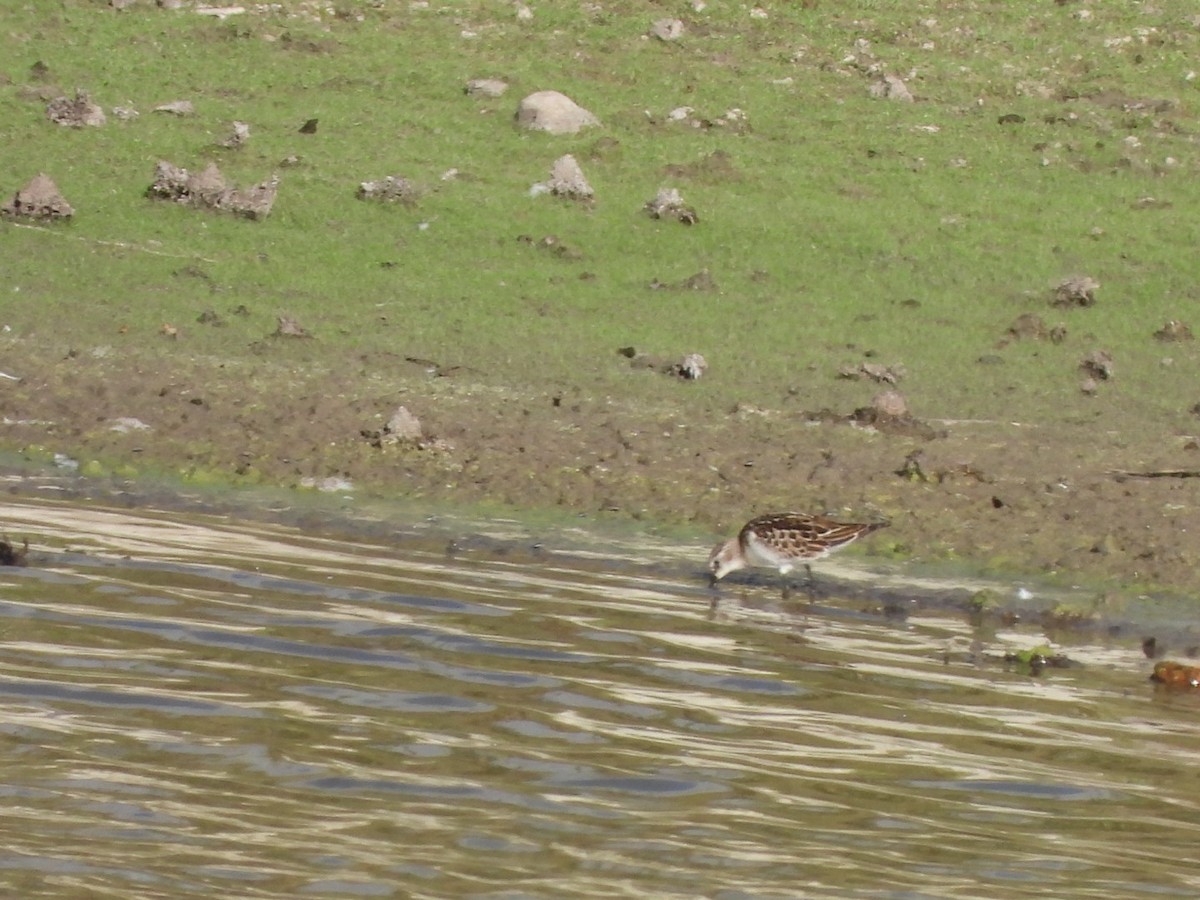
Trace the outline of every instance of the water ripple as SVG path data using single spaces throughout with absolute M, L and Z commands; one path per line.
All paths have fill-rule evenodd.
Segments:
M 951 616 L 928 613 L 888 621 L 866 603 L 832 597 L 816 605 L 782 603 L 768 581 L 730 586 L 714 604 L 688 566 L 676 577 L 576 550 L 571 562 L 546 548 L 523 562 L 501 552 L 503 540 L 460 542 L 459 557 L 420 529 L 388 546 L 228 518 L 123 511 L 51 502 L 12 501 L 0 513 L 0 530 L 32 539 L 35 566 L 0 571 L 0 795 L 7 801 L 0 878 L 6 897 L 343 896 L 525 898 L 1180 896 L 1200 894 L 1192 853 L 1200 836 L 1200 800 L 1191 788 L 1199 773 L 1200 699 L 1153 692 L 1136 643 L 1092 642 L 1066 648 L 1086 665 L 1030 678 L 995 663 L 1009 646 L 1049 639 L 1032 626 L 989 633 Z M 623 559 L 647 557 L 647 548 L 630 547 Z

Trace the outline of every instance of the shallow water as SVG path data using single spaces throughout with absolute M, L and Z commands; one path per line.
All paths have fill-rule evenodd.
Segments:
M 885 616 L 864 599 L 782 603 L 770 584 L 729 584 L 716 604 L 690 565 L 649 568 L 609 547 L 613 560 L 495 541 L 454 543 L 415 528 L 395 546 L 222 517 L 12 499 L 0 508 L 0 530 L 31 540 L 33 566 L 0 570 L 0 737 L 7 813 L 0 822 L 0 896 L 34 897 L 782 898 L 789 897 L 1200 896 L 1200 866 L 1192 860 L 1200 835 L 1200 703 L 1190 695 L 1156 692 L 1134 640 L 1066 647 L 1083 665 L 1029 677 L 995 662 L 1004 649 L 1038 640 L 1037 631 L 980 632 L 951 612 Z

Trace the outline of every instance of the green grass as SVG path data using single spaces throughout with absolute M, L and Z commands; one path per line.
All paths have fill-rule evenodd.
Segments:
M 904 390 L 917 414 L 930 418 L 1089 419 L 1096 404 L 1078 394 L 1077 360 L 1092 347 L 1106 347 L 1118 361 L 1104 410 L 1132 418 L 1131 428 L 1187 425 L 1198 352 L 1190 345 L 1160 345 L 1149 336 L 1170 317 L 1187 321 L 1194 302 L 1200 155 L 1193 138 L 1200 81 L 1186 79 L 1200 41 L 1183 5 L 1092 7 L 1010 2 L 934 3 L 767 4 L 768 20 L 752 19 L 741 4 L 711 4 L 675 45 L 640 37 L 665 8 L 652 2 L 613 2 L 591 17 L 577 4 L 541 4 L 524 24 L 502 3 L 339 2 L 340 15 L 313 21 L 307 4 L 287 4 L 294 14 L 232 16 L 226 21 L 143 6 L 121 13 L 85 0 L 10 5 L 0 16 L 0 109 L 7 192 L 45 170 L 78 212 L 51 233 L 3 227 L 7 278 L 0 312 L 12 338 L 38 340 L 62 350 L 109 344 L 126 353 L 155 353 L 162 322 L 184 331 L 172 352 L 238 358 L 286 312 L 311 329 L 331 356 L 383 350 L 475 366 L 482 381 L 521 388 L 545 383 L 710 409 L 745 401 L 777 406 L 794 389 L 798 406 L 849 409 L 870 399 L 871 387 L 835 379 L 837 366 L 872 357 L 908 366 Z M 213 159 L 239 185 L 282 173 L 283 185 L 272 217 L 253 223 L 148 201 L 143 195 L 158 158 L 196 169 Z M 37 60 L 65 92 L 82 86 L 106 109 L 131 101 L 141 118 L 77 132 L 53 126 L 26 90 Z M 599 115 L 605 127 L 561 139 L 516 131 L 510 120 L 520 96 L 542 88 L 560 88 Z M 696 386 L 631 375 L 614 351 L 625 344 L 666 356 L 703 352 L 712 376 Z M 592 209 L 527 193 L 564 152 L 575 153 L 598 193 Z M 920 101 L 912 105 L 870 100 L 867 77 L 843 61 L 862 37 L 882 70 L 904 76 Z M 430 188 L 416 208 L 376 206 L 353 199 L 358 181 L 399 173 Z M 1029 310 L 1070 328 L 1068 343 L 995 346 L 1013 319 Z M 663 185 L 677 185 L 702 218 L 694 228 L 650 220 L 640 208 Z M 1103 282 L 1094 309 L 1057 311 L 1045 303 L 1056 281 L 1081 272 Z M 748 114 L 748 130 L 663 124 L 665 113 L 683 104 L 712 119 L 737 106 Z M 669 177 L 663 166 L 698 164 L 715 151 L 727 153 L 736 177 Z M 496 102 L 463 97 L 465 80 L 492 74 L 512 80 L 510 93 Z M 650 291 L 651 280 L 675 281 L 709 268 L 718 292 Z M 516 240 L 551 234 L 583 253 L 571 262 Z M 252 140 L 238 153 L 216 148 L 235 118 L 251 123 Z M 153 105 L 187 97 L 198 112 L 186 120 L 152 113 Z M 224 329 L 194 323 L 206 308 L 227 318 Z M 1146 195 L 1170 203 L 1165 209 L 1134 209 Z M 308 117 L 321 118 L 317 135 L 296 133 Z M 1121 100 L 1169 101 L 1160 111 Z M 1015 126 L 996 122 L 1006 112 L 1025 117 Z M 977 363 L 998 352 L 1005 365 Z

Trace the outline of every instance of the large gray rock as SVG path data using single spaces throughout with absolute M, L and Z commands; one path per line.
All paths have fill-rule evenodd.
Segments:
M 585 127 L 600 125 L 598 118 L 565 95 L 557 91 L 540 91 L 522 98 L 516 113 L 516 121 L 519 126 L 533 130 L 539 130 L 554 134 L 575 134 Z

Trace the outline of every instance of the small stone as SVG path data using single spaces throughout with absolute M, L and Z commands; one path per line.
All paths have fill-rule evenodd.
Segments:
M 482 78 L 469 80 L 465 87 L 465 93 L 469 96 L 492 98 L 500 98 L 507 90 L 509 85 L 500 79 L 490 78 Z
M 684 34 L 684 23 L 680 20 L 676 18 L 663 18 L 654 22 L 650 29 L 650 35 L 662 41 L 667 42 L 678 40 Z
M 134 417 L 118 417 L 111 422 L 110 430 L 119 433 L 128 433 L 138 431 L 150 430 L 151 427 L 139 419 Z
M 190 100 L 179 100 L 160 105 L 154 108 L 154 112 L 159 112 L 182 117 L 193 115 L 195 111 L 194 106 Z
M 886 75 L 881 79 L 872 83 L 868 90 L 871 97 L 893 101 L 912 103 L 915 99 L 903 80 L 893 75 Z

